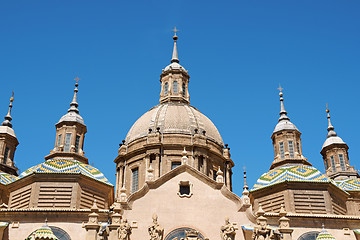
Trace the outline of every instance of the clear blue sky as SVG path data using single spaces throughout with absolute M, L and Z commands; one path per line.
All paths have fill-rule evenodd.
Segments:
M 170 61 L 173 41 L 171 29 L 176 25 L 180 30 L 178 43 L 180 63 L 189 70 L 191 104 L 199 109 L 215 123 L 225 142 L 229 144 L 234 162 L 234 191 L 240 195 L 242 190 L 242 167 L 247 166 L 249 183 L 251 187 L 260 175 L 268 170 L 273 159 L 273 150 L 270 136 L 277 121 L 280 108 L 277 88 L 280 82 L 284 90 L 285 106 L 292 121 L 302 133 L 303 153 L 314 166 L 324 171 L 320 150 L 326 136 L 326 121 L 325 104 L 329 102 L 333 124 L 337 132 L 349 146 L 350 162 L 360 169 L 359 89 L 360 71 L 360 1 L 303 0 L 262 1 L 88 1 L 0 1 L 0 117 L 5 116 L 11 91 L 16 91 L 13 112 L 13 125 L 20 143 L 14 158 L 21 171 L 41 162 L 55 145 L 55 123 L 66 113 L 73 95 L 74 79 L 77 75 L 81 78 L 78 97 L 80 113 L 83 117 L 88 128 L 84 149 L 91 164 L 98 168 L 115 184 L 115 165 L 113 161 L 117 155 L 118 145 L 125 137 L 132 124 L 145 112 L 158 103 L 160 89 L 159 78 L 161 71 Z

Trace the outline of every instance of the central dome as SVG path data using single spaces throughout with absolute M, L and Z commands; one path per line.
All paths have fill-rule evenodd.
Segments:
M 179 103 L 169 102 L 167 103 L 159 104 L 151 109 L 140 117 L 134 124 L 129 131 L 126 137 L 126 142 L 129 143 L 137 139 L 147 136 L 150 130 L 154 132 L 159 128 L 160 132 L 166 134 L 185 134 L 189 135 L 194 134 L 196 128 L 201 135 L 205 130 L 205 135 L 211 140 L 223 146 L 223 141 L 219 132 L 211 120 L 194 107 L 185 103 Z

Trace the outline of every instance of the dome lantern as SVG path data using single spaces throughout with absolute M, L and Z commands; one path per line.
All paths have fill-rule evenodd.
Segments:
M 165 68 L 160 76 L 161 88 L 160 98 L 159 103 L 172 102 L 178 102 L 185 103 L 189 104 L 189 98 L 190 100 L 188 89 L 189 79 L 190 77 L 184 67 L 183 67 L 178 63 L 180 62 L 178 57 L 177 44 L 178 37 L 176 34 L 177 31 L 176 26 L 173 31 L 175 32 L 174 37 L 173 35 L 174 44 L 172 56 L 171 63 Z
M 297 128 L 290 120 L 285 109 L 284 103 L 283 92 L 282 93 L 283 88 L 279 85 L 280 106 L 280 110 L 278 122 L 275 128 L 271 137 L 273 142 L 274 154 L 274 160 L 270 168 L 271 169 L 285 165 L 292 164 L 296 164 L 311 165 L 302 154 L 301 139 L 301 132 Z
M 88 164 L 88 159 L 84 156 L 85 152 L 83 150 L 84 142 L 84 138 L 87 131 L 87 128 L 82 117 L 80 116 L 78 108 L 77 96 L 78 90 L 78 83 L 79 79 L 78 77 L 74 79 L 76 81 L 75 86 L 73 98 L 67 113 L 62 117 L 56 125 L 56 130 L 55 149 L 51 150 L 49 155 L 45 157 L 45 160 L 56 158 L 73 158 L 79 161 Z

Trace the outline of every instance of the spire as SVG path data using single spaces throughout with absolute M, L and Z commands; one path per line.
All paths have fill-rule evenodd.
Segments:
M 290 120 L 285 109 L 283 101 L 284 101 L 283 95 L 282 91 L 283 89 L 280 84 L 278 89 L 279 91 L 280 100 L 281 108 L 279 115 L 280 115 L 279 120 L 279 122 L 284 120 L 288 120 L 288 121 Z
M 244 192 L 246 190 L 247 192 L 249 188 L 247 184 L 247 180 L 246 169 L 244 166 L 244 187 L 243 185 Z
M 3 126 L 7 126 L 11 128 L 12 128 L 11 120 L 12 120 L 11 114 L 11 110 L 13 106 L 13 104 L 12 104 L 14 100 L 14 92 L 12 92 L 12 97 L 10 99 L 9 109 L 7 115 L 4 117 L 5 121 L 3 121 L 1 125 Z
M 172 57 L 171 62 L 172 63 L 174 62 L 179 63 L 177 48 L 177 42 L 178 36 L 177 38 L 176 32 L 180 31 L 177 28 L 176 30 L 176 25 L 173 30 L 174 32 L 173 41 L 174 39 L 174 44 Z
M 328 122 L 328 126 L 327 131 L 328 131 L 327 138 L 332 137 L 336 137 L 337 135 L 335 131 L 334 132 L 334 127 L 332 126 L 330 118 L 331 118 L 329 112 L 331 111 L 328 109 L 328 105 L 326 103 L 326 109 Z
M 78 105 L 77 100 L 78 85 L 78 81 L 80 80 L 77 76 L 74 80 L 76 81 L 75 86 L 73 99 L 71 103 L 70 104 L 70 109 L 69 107 L 68 112 L 74 112 L 79 113 L 79 110 L 77 109 Z

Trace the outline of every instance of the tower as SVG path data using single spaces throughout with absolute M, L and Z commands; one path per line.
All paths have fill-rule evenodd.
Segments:
M 324 143 L 320 152 L 323 157 L 325 169 L 326 169 L 326 175 L 336 180 L 336 179 L 345 177 L 346 178 L 354 178 L 359 177 L 354 167 L 350 165 L 349 160 L 348 150 L 349 148 L 347 144 L 340 138 L 334 130 L 334 128 L 331 123 L 329 111 L 328 107 L 326 110 L 327 114 L 328 123 L 327 134 L 327 138 Z
M 297 128 L 290 120 L 285 109 L 284 104 L 284 100 L 281 85 L 279 88 L 280 103 L 281 109 L 279 114 L 280 116 L 277 124 L 272 134 L 271 138 L 273 143 L 274 153 L 274 160 L 271 165 L 270 169 L 276 168 L 276 167 L 288 164 L 296 164 L 311 165 L 307 160 L 302 154 L 301 139 L 301 132 Z
M 77 160 L 84 163 L 88 164 L 88 159 L 84 155 L 85 152 L 83 151 L 84 141 L 85 135 L 87 131 L 87 128 L 82 117 L 81 117 L 79 113 L 77 99 L 78 87 L 78 83 L 79 77 L 74 80 L 76 80 L 73 99 L 71 103 L 67 113 L 63 116 L 55 126 L 56 128 L 56 135 L 55 148 L 49 152 L 51 153 L 45 157 L 45 160 L 53 159 L 58 158 L 69 158 Z
M 11 120 L 12 122 L 11 112 L 13 105 L 14 98 L 12 94 L 12 96 L 10 99 L 9 109 L 7 114 L 5 117 L 5 121 L 3 121 L 0 127 L 0 170 L 7 173 L 18 176 L 17 170 L 18 172 L 18 170 L 14 164 L 14 155 L 17 147 L 19 143 L 15 134 L 14 130 L 12 129 L 12 125 Z

